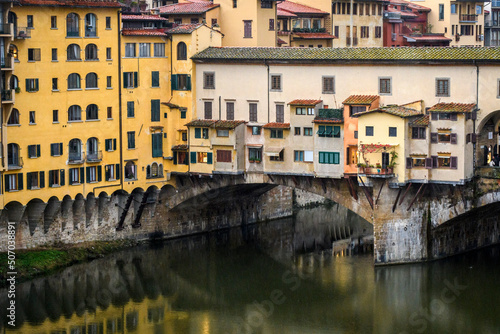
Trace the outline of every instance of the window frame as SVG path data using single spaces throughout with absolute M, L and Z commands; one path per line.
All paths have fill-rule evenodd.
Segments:
M 322 76 L 322 93 L 325 94 L 335 94 L 335 76 Z M 326 84 L 327 80 L 331 80 L 331 89 L 327 89 L 330 88 L 329 85 L 330 84 Z
M 283 87 L 282 82 L 283 84 L 282 75 L 283 74 L 275 74 L 271 73 L 270 76 L 269 81 L 270 79 L 270 86 L 269 88 L 271 92 L 279 92 L 283 91 Z
M 450 91 L 451 81 L 449 77 L 439 77 L 435 78 L 435 96 L 438 97 L 450 97 Z M 440 82 L 446 83 L 446 87 L 443 87 L 443 91 L 441 94 L 439 88 Z
M 215 72 L 213 71 L 204 71 L 203 74 L 203 89 L 215 89 Z
M 392 77 L 384 76 L 382 77 L 378 77 L 378 89 L 379 95 L 390 96 L 392 95 L 392 88 L 393 86 L 392 81 Z M 382 82 L 388 80 L 389 85 L 387 88 L 387 84 L 385 84 L 385 88 Z M 382 91 L 382 88 L 384 88 L 384 91 Z

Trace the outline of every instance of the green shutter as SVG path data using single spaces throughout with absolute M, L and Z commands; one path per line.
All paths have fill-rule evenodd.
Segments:
M 186 82 L 186 88 L 187 86 L 186 90 L 191 90 L 191 76 L 189 75 L 187 75 Z
M 80 167 L 80 183 L 83 184 L 84 184 L 85 176 L 85 171 L 84 167 Z
M 63 144 L 61 143 L 59 143 L 59 154 L 62 155 L 63 155 Z
M 16 189 L 20 190 L 23 190 L 23 173 L 20 173 L 16 176 L 18 176 L 18 188 Z
M 157 71 L 153 71 L 152 74 L 152 87 L 159 87 L 159 72 Z
M 323 136 L 325 133 L 325 126 L 321 125 L 320 125 L 318 129 L 317 135 L 318 134 L 319 136 Z
M 89 183 L 90 183 L 90 168 L 92 167 L 86 167 L 86 182 Z
M 160 100 L 151 100 L 151 121 L 160 121 Z
M 52 187 L 53 185 L 53 178 L 52 171 L 49 171 L 49 187 Z
M 113 150 L 116 150 L 116 139 L 117 138 L 113 139 Z
M 55 145 L 57 144 L 50 144 L 51 156 L 54 156 L 55 154 Z
M 324 163 L 324 154 L 323 152 L 319 152 L 319 163 L 322 164 Z
M 333 153 L 334 157 L 334 164 L 339 164 L 340 162 L 340 154 L 337 152 L 335 152 Z
M 44 188 L 45 186 L 45 175 L 44 171 L 40 171 L 39 176 L 39 186 L 40 188 Z
M 133 72 L 134 74 L 134 87 L 137 88 L 138 86 L 138 72 Z
M 173 157 L 173 164 L 176 165 L 177 165 L 177 158 L 178 152 L 174 152 Z
M 32 178 L 32 173 L 27 173 L 27 189 L 30 190 L 31 190 Z
M 335 137 L 339 137 L 340 135 L 340 126 L 334 126 L 333 129 L 333 136 Z
M 25 79 L 25 86 L 26 86 L 25 90 L 28 92 L 30 92 L 29 85 L 29 79 Z
M 110 145 L 110 139 L 105 139 L 105 150 L 107 151 L 111 150 L 109 149 Z
M 332 126 L 326 126 L 325 129 L 325 135 L 329 137 L 331 137 L 333 134 L 333 130 Z
M 39 89 L 39 79 L 35 79 L 35 91 L 38 91 Z
M 213 162 L 213 154 L 212 152 L 208 152 L 207 155 L 207 164 L 212 164 Z
M 123 88 L 128 88 L 129 84 L 128 81 L 128 77 L 127 72 L 124 72 L 123 75 Z
M 60 171 L 60 185 L 63 186 L 65 185 L 65 171 L 66 170 L 62 169 Z
M 120 179 L 120 164 L 116 164 L 115 167 L 115 177 L 116 179 Z
M 190 152 L 191 164 L 195 164 L 197 161 L 197 156 L 196 152 Z
M 102 166 L 98 165 L 100 166 L 97 166 L 97 181 L 100 182 L 102 181 Z
M 177 76 L 176 74 L 172 74 L 171 77 L 171 88 L 172 92 L 174 90 L 178 90 L 178 81 Z
M 5 191 L 8 191 L 10 188 L 10 184 L 9 175 L 5 175 L 4 180 L 5 178 Z
M 40 145 L 38 145 L 40 144 L 36 145 L 36 153 L 37 155 L 35 156 L 40 157 L 40 152 L 41 154 L 40 149 Z
M 154 133 L 156 134 L 152 134 L 152 157 L 162 157 L 163 154 L 162 149 L 162 134 L 160 133 Z
M 195 128 L 195 138 L 201 138 L 201 128 Z

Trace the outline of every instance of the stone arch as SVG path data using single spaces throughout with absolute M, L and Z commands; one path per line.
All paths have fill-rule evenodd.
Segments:
M 43 213 L 47 204 L 40 199 L 36 198 L 28 202 L 26 208 L 28 219 L 29 230 L 31 237 L 35 232 L 36 228 L 40 225 L 44 216 Z
M 44 233 L 47 233 L 50 228 L 50 226 L 54 221 L 54 219 L 58 211 L 60 211 L 61 207 L 61 202 L 56 196 L 52 196 L 48 201 L 44 211 Z
M 98 199 L 98 226 L 100 226 L 101 225 L 103 220 L 106 215 L 104 210 L 107 210 L 107 206 L 111 199 L 110 198 L 106 192 L 103 191 L 99 194 Z
M 80 222 L 83 222 L 85 217 L 85 199 L 83 195 L 79 193 L 75 198 L 73 204 L 72 208 L 73 210 L 73 225 L 75 231 L 79 228 Z
M 70 214 L 72 210 L 73 204 L 73 200 L 69 195 L 65 195 L 63 199 L 61 205 L 61 213 L 62 223 L 61 228 L 64 232 L 67 223 L 72 217 Z
M 477 162 L 476 166 L 486 166 L 491 159 L 493 159 L 496 154 L 500 154 L 498 145 L 500 141 L 499 128 L 500 130 L 500 109 L 486 114 L 480 121 L 477 126 L 476 145 L 476 152 Z
M 4 210 L 2 210 L 2 214 L 5 214 L 8 221 L 8 222 L 12 222 L 19 223 L 21 220 L 23 216 L 25 210 L 25 206 L 23 206 L 20 202 L 14 201 L 7 203 Z
M 94 212 L 95 213 L 97 206 L 97 204 L 95 196 L 93 193 L 88 193 L 85 205 L 86 218 L 85 220 L 86 224 L 86 228 L 89 228 L 91 225 Z
M 159 202 L 161 203 L 165 203 L 168 198 L 173 196 L 177 194 L 178 192 L 174 186 L 170 185 L 165 185 L 160 189 L 159 198 Z

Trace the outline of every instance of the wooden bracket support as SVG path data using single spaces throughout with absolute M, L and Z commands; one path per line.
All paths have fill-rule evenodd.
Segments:
M 408 211 L 409 211 L 414 203 L 421 195 L 421 193 L 426 184 L 424 183 L 422 183 L 410 204 L 407 210 Z
M 376 198 L 375 204 L 378 204 L 378 201 L 381 194 L 382 190 L 385 185 L 385 181 L 384 184 L 383 182 L 378 193 L 377 200 Z
M 409 190 L 412 185 L 411 181 L 410 183 L 409 183 L 407 188 L 403 194 L 403 195 L 399 203 L 400 206 L 403 203 L 404 199 L 406 196 Z
M 364 183 L 364 182 L 360 176 L 359 178 L 363 186 L 363 190 L 368 201 L 373 211 L 374 207 L 373 199 L 370 195 Z
M 399 188 L 399 189 L 396 199 L 392 208 L 392 212 L 395 212 L 396 206 L 397 208 L 399 198 L 401 194 L 403 188 Z

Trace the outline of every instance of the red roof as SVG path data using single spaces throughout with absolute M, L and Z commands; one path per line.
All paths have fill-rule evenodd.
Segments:
M 188 145 L 182 144 L 180 145 L 178 145 L 172 146 L 172 150 L 175 151 L 181 151 L 188 150 Z
M 271 122 L 273 123 L 269 123 L 263 126 L 263 128 L 268 129 L 290 129 L 290 123 L 281 123 Z
M 367 105 L 372 103 L 378 99 L 380 97 L 377 95 L 352 95 L 342 102 L 345 105 Z
M 336 37 L 328 33 L 293 33 L 293 37 L 297 38 L 310 39 L 333 39 Z
M 190 127 L 208 127 L 212 125 L 218 121 L 216 120 L 212 120 L 200 119 L 196 119 L 198 120 L 193 120 L 185 125 L 185 126 Z
M 124 5 L 114 0 L 84 0 L 86 1 L 80 0 L 49 0 L 17 0 L 20 5 L 30 6 L 28 5 L 39 6 L 54 6 L 58 7 L 62 6 L 67 7 L 78 7 L 82 8 L 93 7 L 111 7 L 120 8 L 124 6 Z
M 125 36 L 157 36 L 166 37 L 167 35 L 164 29 L 132 29 L 124 28 L 122 31 L 122 35 Z
M 277 5 L 278 10 L 286 11 L 291 13 L 298 14 L 306 14 L 325 15 L 329 15 L 329 13 L 315 8 L 300 4 L 289 1 L 282 1 L 284 2 L 279 2 Z
M 204 24 L 199 23 L 196 23 L 192 24 L 180 24 L 166 31 L 170 34 L 189 34 L 191 33 L 203 25 Z
M 169 5 L 159 7 L 160 13 L 165 14 L 187 15 L 196 14 L 202 14 L 206 12 L 215 8 L 219 7 L 220 5 L 209 2 L 192 2 L 188 3 L 180 3 Z
M 399 10 L 391 7 L 390 7 L 385 11 L 390 12 L 399 13 L 402 15 L 400 16 L 414 18 L 418 17 L 418 15 L 411 13 L 413 12 Z
M 279 38 L 278 39 L 277 41 L 278 45 L 287 44 L 289 44 L 283 40 Z
M 294 100 L 287 104 L 294 106 L 315 106 L 320 103 L 322 102 L 322 100 L 306 99 L 298 99 Z
M 285 10 L 280 9 L 278 4 L 277 12 L 277 16 L 280 17 L 297 17 L 297 15 L 292 13 Z
M 430 108 L 428 111 L 431 112 L 458 112 L 460 113 L 471 112 L 475 109 L 476 105 L 476 104 L 472 103 L 468 104 L 458 103 L 438 103 Z
M 330 119 L 318 118 L 313 120 L 313 123 L 328 124 L 333 123 L 331 124 L 336 124 L 343 123 L 343 120 L 341 119 Z
M 168 21 L 168 19 L 161 17 L 158 15 L 122 15 L 122 20 L 129 20 L 148 21 Z
M 219 129 L 234 129 L 240 125 L 246 123 L 246 121 L 240 120 L 218 120 L 217 122 L 212 125 L 212 127 Z

